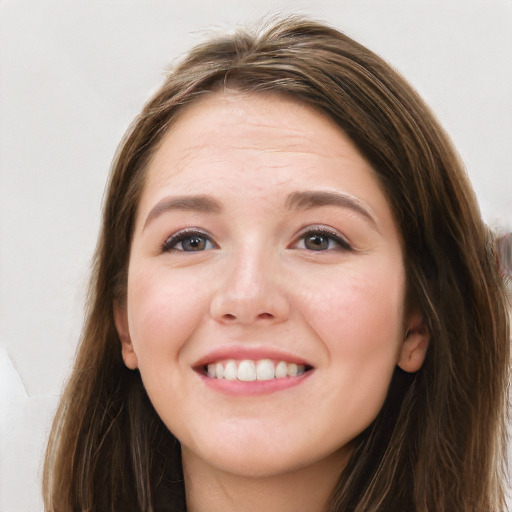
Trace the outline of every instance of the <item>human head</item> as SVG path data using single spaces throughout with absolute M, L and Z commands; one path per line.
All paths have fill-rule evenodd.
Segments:
M 180 109 L 203 95 L 223 89 L 247 92 L 269 91 L 291 97 L 329 115 L 350 138 L 371 165 L 387 197 L 402 238 L 407 283 L 406 314 L 420 313 L 431 340 L 425 364 L 416 376 L 408 377 L 397 370 L 383 411 L 362 438 L 349 467 L 352 475 L 344 480 L 343 489 L 365 488 L 366 510 L 374 506 L 375 494 L 384 483 L 376 468 L 386 468 L 388 478 L 400 463 L 415 475 L 416 490 L 404 490 L 403 503 L 410 503 L 412 496 L 429 504 L 436 489 L 446 489 L 445 480 L 452 474 L 462 475 L 453 486 L 461 496 L 473 487 L 488 498 L 493 484 L 489 461 L 484 484 L 480 474 L 477 482 L 474 464 L 492 449 L 488 444 L 500 427 L 508 351 L 503 342 L 507 335 L 503 295 L 493 263 L 487 230 L 481 221 L 476 202 L 461 165 L 448 140 L 426 106 L 399 75 L 374 54 L 334 29 L 296 17 L 271 24 L 255 35 L 242 31 L 199 46 L 169 74 L 168 79 L 135 121 L 116 157 L 106 198 L 102 229 L 91 292 L 90 313 L 77 363 L 75 386 L 82 385 L 83 396 L 101 394 L 100 388 L 113 390 L 128 403 L 136 403 L 126 393 L 142 393 L 134 384 L 123 390 L 120 382 L 137 380 L 123 365 L 112 313 L 114 303 L 123 301 L 134 218 L 144 185 L 147 165 L 164 134 L 171 130 Z M 133 404 L 129 420 L 136 432 L 144 421 Z M 81 443 L 94 442 L 86 434 Z M 426 473 L 435 466 L 437 475 Z

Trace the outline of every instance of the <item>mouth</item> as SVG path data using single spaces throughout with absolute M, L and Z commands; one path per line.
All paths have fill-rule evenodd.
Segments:
M 300 364 L 283 360 L 265 359 L 254 360 L 250 359 L 225 359 L 201 365 L 195 370 L 207 378 L 219 380 L 248 382 L 261 381 L 271 381 L 288 379 L 300 376 L 309 371 L 312 370 L 312 366 L 305 364 Z

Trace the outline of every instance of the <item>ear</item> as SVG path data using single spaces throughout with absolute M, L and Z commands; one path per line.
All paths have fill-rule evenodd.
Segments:
M 114 320 L 116 329 L 121 342 L 122 356 L 125 364 L 127 368 L 134 370 L 138 368 L 138 360 L 134 350 L 129 331 L 129 328 L 127 316 L 126 306 L 119 304 L 119 302 L 115 301 L 113 306 Z
M 421 367 L 424 361 L 428 348 L 430 337 L 429 333 L 424 323 L 423 319 L 420 315 L 414 314 L 411 318 L 403 341 L 401 346 L 397 365 L 404 371 L 410 373 L 417 372 Z

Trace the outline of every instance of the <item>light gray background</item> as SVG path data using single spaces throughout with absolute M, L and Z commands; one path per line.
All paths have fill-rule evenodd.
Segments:
M 333 24 L 386 58 L 420 91 L 450 133 L 465 162 L 487 222 L 501 229 L 512 229 L 512 2 L 508 0 L 422 2 L 413 0 L 391 1 L 270 1 L 101 1 L 14 1 L 0 1 L 0 512 L 19 512 L 43 510 L 39 490 L 44 447 L 63 382 L 70 370 L 82 321 L 82 308 L 90 261 L 97 234 L 103 189 L 111 159 L 125 128 L 161 81 L 165 67 L 177 56 L 204 37 L 204 30 L 225 29 L 251 21 L 276 10 L 305 13 Z

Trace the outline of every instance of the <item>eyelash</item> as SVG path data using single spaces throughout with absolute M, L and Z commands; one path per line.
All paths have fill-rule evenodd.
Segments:
M 205 239 L 207 245 L 209 243 L 212 245 L 209 249 L 218 247 L 212 240 L 208 234 L 202 231 L 193 229 L 194 230 L 188 230 L 180 231 L 174 234 L 167 239 L 162 246 L 162 252 L 180 251 L 181 252 L 201 252 L 206 249 L 201 249 L 197 251 L 187 251 L 184 249 L 176 249 L 176 245 L 186 240 L 190 240 L 194 237 Z M 304 241 L 304 246 L 307 237 L 312 237 L 316 236 L 323 237 L 333 241 L 338 245 L 337 249 L 340 250 L 350 251 L 352 248 L 349 243 L 336 232 L 323 227 L 316 228 L 309 228 L 301 234 L 301 235 L 294 244 L 295 246 L 299 241 Z M 327 248 L 316 251 L 313 249 L 308 249 L 312 252 L 323 252 L 327 250 L 333 250 L 333 248 Z M 301 249 L 308 250 L 307 247 L 301 247 Z
M 305 231 L 304 231 L 298 239 L 298 241 L 305 241 L 307 237 L 318 236 L 325 237 L 330 240 L 334 241 L 338 246 L 336 249 L 331 248 L 330 250 L 342 250 L 349 251 L 353 249 L 348 242 L 336 232 L 332 230 L 328 229 L 324 227 L 310 227 Z M 310 249 L 312 253 L 313 252 L 323 252 L 330 249 L 325 249 L 317 251 Z M 309 250 L 305 247 L 303 247 L 304 250 Z
M 176 249 L 175 246 L 183 241 L 192 239 L 194 237 L 202 238 L 211 244 L 215 248 L 217 247 L 208 234 L 199 230 L 194 229 L 192 230 L 186 230 L 180 231 L 170 236 L 164 243 L 162 247 L 162 252 L 180 251 L 181 252 L 202 252 L 200 251 L 187 251 L 184 249 Z

